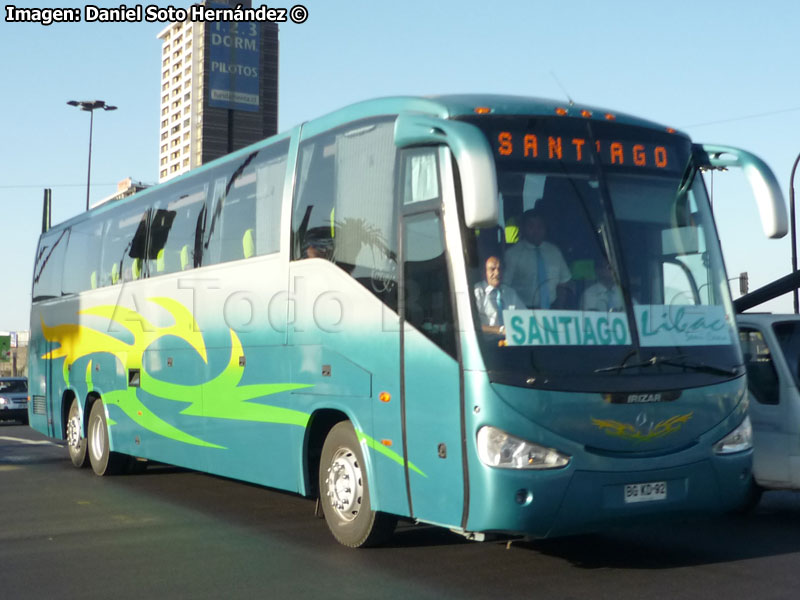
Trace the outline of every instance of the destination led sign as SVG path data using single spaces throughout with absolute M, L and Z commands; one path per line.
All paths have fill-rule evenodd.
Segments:
M 585 138 L 572 135 L 544 134 L 520 131 L 502 130 L 495 133 L 492 140 L 494 151 L 498 160 L 512 159 L 545 162 L 554 161 L 576 165 L 592 165 L 595 155 L 599 156 L 604 166 L 639 168 L 667 172 L 679 172 L 686 166 L 680 164 L 672 147 L 668 145 L 626 140 L 597 140 L 593 142 Z M 594 142 L 594 153 L 591 146 Z

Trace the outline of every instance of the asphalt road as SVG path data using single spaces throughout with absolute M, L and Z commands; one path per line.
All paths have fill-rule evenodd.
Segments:
M 532 542 L 468 542 L 446 530 L 401 524 L 391 547 L 351 551 L 336 544 L 323 521 L 314 517 L 314 504 L 310 500 L 250 485 L 165 466 L 150 468 L 143 474 L 101 478 L 72 467 L 65 449 L 21 425 L 0 423 L 0 599 L 54 598 L 84 599 L 237 598 L 305 598 L 386 600 L 396 598 L 515 598 L 569 599 L 794 598 L 800 585 L 800 495 L 788 492 L 767 492 L 757 510 L 747 517 L 653 525 L 598 534 Z

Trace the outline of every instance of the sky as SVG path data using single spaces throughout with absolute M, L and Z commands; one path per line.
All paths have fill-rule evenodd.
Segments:
M 411 0 L 396 3 L 361 0 L 305 0 L 307 22 L 280 24 L 279 97 L 279 131 L 357 101 L 380 96 L 480 92 L 562 99 L 632 114 L 687 132 L 695 142 L 735 145 L 760 155 L 775 172 L 788 206 L 791 168 L 800 151 L 800 77 L 798 72 L 800 3 L 793 0 L 674 0 L 668 3 L 616 0 L 539 1 Z M 127 177 L 154 184 L 158 176 L 161 44 L 156 36 L 168 23 L 67 23 L 46 25 L 6 22 L 5 3 L 0 33 L 0 227 L 3 232 L 0 266 L 0 332 L 29 329 L 30 282 L 41 219 L 43 188 L 52 188 L 54 224 L 80 213 L 85 208 L 89 126 L 88 114 L 66 104 L 70 100 L 104 100 L 119 110 L 95 113 L 92 153 L 91 204 L 115 192 L 117 182 Z M 790 237 L 771 241 L 763 235 L 754 199 L 742 174 L 734 171 L 714 174 L 713 204 L 729 278 L 748 271 L 751 291 L 791 271 Z M 16 1 L 19 8 L 84 7 L 85 3 Z M 762 305 L 761 311 L 792 312 L 791 294 Z M 185 9 L 191 2 L 151 3 Z M 120 2 L 96 2 L 99 7 L 120 7 Z M 294 4 L 275 2 L 270 7 L 290 9 Z M 733 296 L 738 297 L 738 281 L 732 281 Z

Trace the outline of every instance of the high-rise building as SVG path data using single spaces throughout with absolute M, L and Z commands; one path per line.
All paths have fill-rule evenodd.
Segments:
M 92 208 L 108 202 L 115 201 L 132 195 L 147 188 L 149 186 L 143 183 L 135 181 L 130 177 L 126 178 L 117 183 L 117 190 L 115 193 L 104 198 L 92 205 Z
M 278 63 L 278 25 L 267 22 L 191 21 L 191 17 L 184 22 L 172 23 L 158 34 L 162 46 L 159 181 L 164 181 L 228 153 L 277 133 Z M 227 4 L 249 8 L 252 3 L 239 0 L 214 0 L 200 5 L 220 8 Z

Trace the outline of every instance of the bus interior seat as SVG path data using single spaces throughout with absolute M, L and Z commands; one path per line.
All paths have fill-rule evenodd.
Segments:
M 521 214 L 525 211 L 524 204 L 523 193 L 525 188 L 526 174 L 512 172 L 501 174 L 499 184 L 502 191 L 500 195 L 500 200 L 504 217 L 505 233 L 505 243 L 509 245 L 515 244 L 519 239 L 519 222 Z
M 140 278 L 142 274 L 142 262 L 141 258 L 134 258 L 132 264 L 131 273 L 134 280 L 136 280 Z
M 511 245 L 516 244 L 519 240 L 519 216 L 512 216 L 506 219 L 505 232 L 505 241 L 507 245 Z
M 254 231 L 251 227 L 245 231 L 242 239 L 243 249 L 243 254 L 244 258 L 249 258 L 255 255 L 255 248 Z
M 97 289 L 98 285 L 97 276 L 97 271 L 93 271 L 91 274 L 90 279 L 90 283 L 91 289 Z
M 118 263 L 113 263 L 110 275 L 111 283 L 113 285 L 117 284 L 119 280 L 119 267 Z
M 578 259 L 569 263 L 569 267 L 574 287 L 576 307 L 580 309 L 582 305 L 582 301 L 584 290 L 597 281 L 597 276 L 594 259 Z
M 166 267 L 165 258 L 165 251 L 162 247 L 157 254 L 156 263 L 156 269 L 158 273 L 163 273 Z
M 189 252 L 189 245 L 187 244 L 182 247 L 180 253 L 180 257 L 181 271 L 186 270 L 190 267 Z

